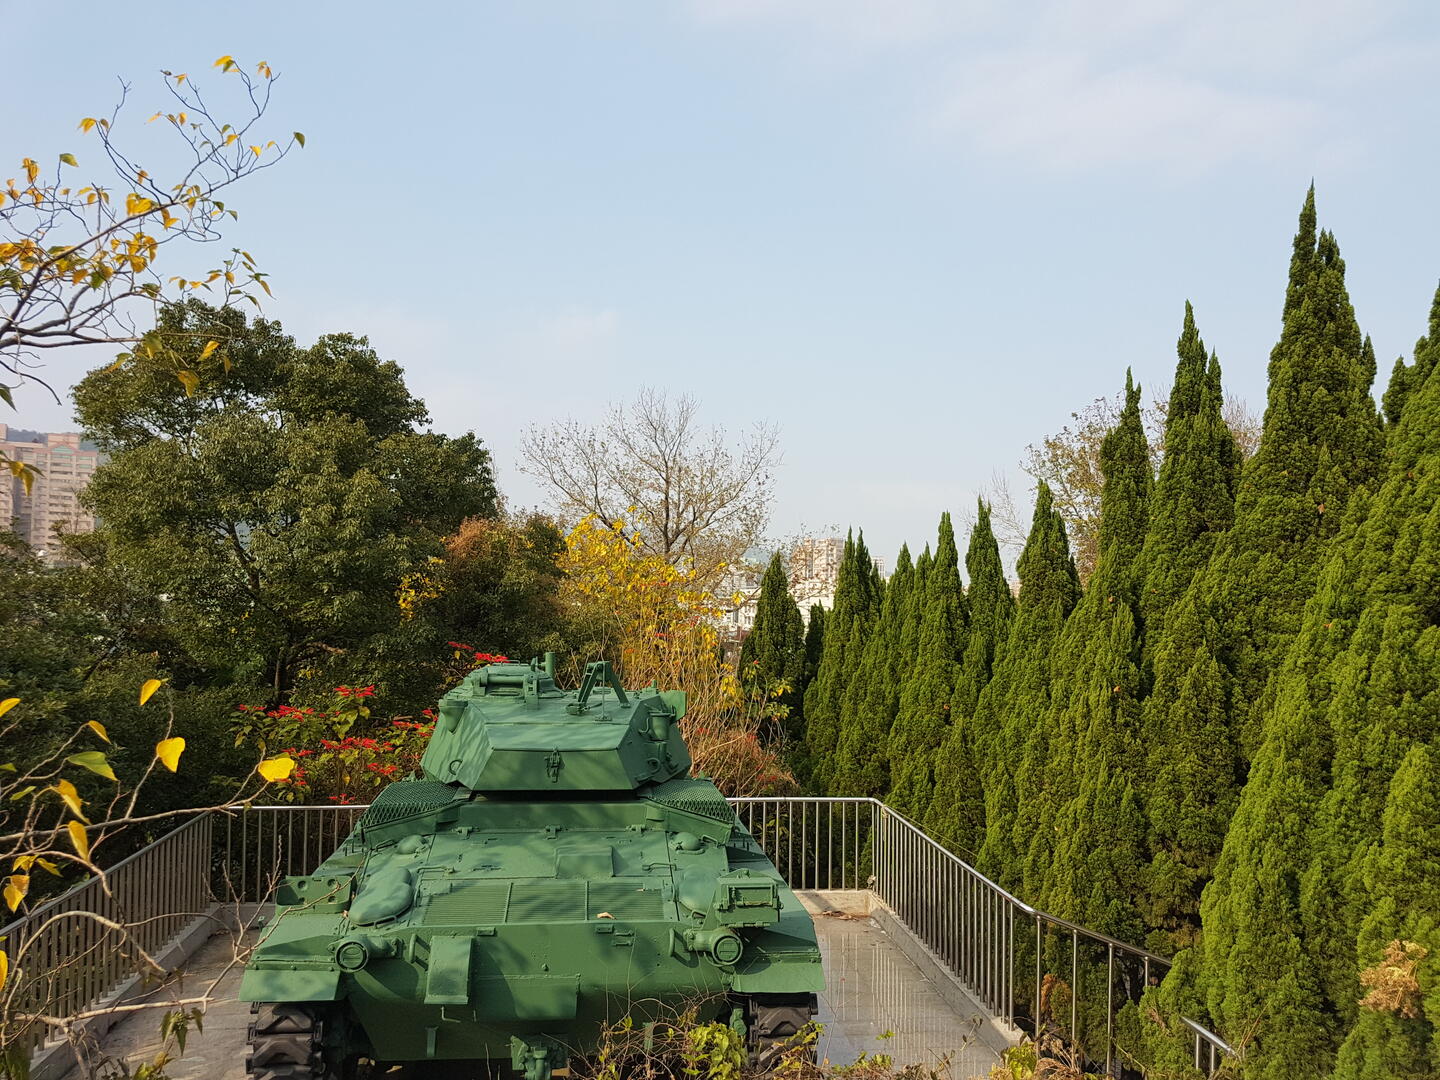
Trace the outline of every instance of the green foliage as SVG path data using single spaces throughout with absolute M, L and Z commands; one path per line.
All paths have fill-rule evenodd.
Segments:
M 1020 870 L 1017 843 L 1028 844 L 1029 832 L 1017 831 L 1020 807 L 1032 805 L 1030 795 L 1044 782 L 1047 736 L 1044 720 L 1051 705 L 1051 656 L 1064 623 L 1080 597 L 1080 587 L 1061 514 L 1054 508 L 1048 487 L 1042 482 L 1039 486 L 1029 535 L 1017 567 L 1021 587 L 1008 634 L 997 652 L 992 678 L 978 699 L 973 728 L 986 809 L 984 838 L 979 855 L 979 868 L 1008 887 L 1016 886 Z
M 1440 911 L 1435 894 L 1440 877 L 1440 763 L 1431 747 L 1419 742 L 1409 749 L 1389 785 L 1379 842 L 1367 848 L 1360 879 L 1366 912 L 1356 945 L 1364 997 L 1359 1000 L 1358 1017 L 1339 1052 L 1334 1080 L 1420 1080 L 1440 1073 Z
M 804 625 L 798 606 L 790 594 L 788 577 L 780 553 L 775 552 L 762 579 L 754 625 L 742 644 L 740 656 L 741 675 L 746 683 L 760 692 L 782 718 L 781 723 L 786 737 L 793 739 L 804 729 L 801 709 L 805 659 Z
M 934 756 L 935 788 L 923 819 L 927 830 L 973 862 L 984 839 L 985 816 L 982 762 L 974 719 L 980 696 L 990 681 L 997 653 L 1008 631 L 1015 605 L 991 525 L 989 506 L 980 501 L 965 558 L 969 582 L 966 598 L 970 617 L 969 628 L 951 707 L 951 728 Z
M 1047 717 L 1045 784 L 1029 792 L 1027 812 L 1020 821 L 1032 823 L 1024 874 L 1026 892 L 1054 912 L 1123 939 L 1135 940 L 1142 925 L 1134 908 L 1144 861 L 1144 823 L 1138 794 L 1144 771 L 1144 754 L 1139 736 L 1141 680 L 1138 620 L 1136 616 L 1136 564 L 1145 535 L 1152 478 L 1137 389 L 1127 375 L 1126 400 L 1119 422 L 1102 443 L 1101 460 L 1105 481 L 1102 496 L 1098 561 L 1087 591 L 1065 625 L 1052 658 L 1053 700 Z
M 837 749 L 833 794 L 885 798 L 891 785 L 889 743 L 891 731 L 899 705 L 900 687 L 907 669 L 901 641 L 907 623 L 914 618 L 914 569 L 907 546 L 902 546 L 892 573 L 886 585 L 879 618 L 865 645 L 859 668 L 849 682 L 843 699 L 840 741 Z
M 824 619 L 823 649 L 814 679 L 806 690 L 804 700 L 805 730 L 804 759 L 798 772 L 805 776 L 813 790 L 824 792 L 832 790 L 836 765 L 834 751 L 839 742 L 844 692 L 863 658 L 864 644 L 877 617 L 882 596 L 882 584 L 861 532 L 858 538 L 848 534 L 840 565 L 833 609 Z
M 960 674 L 960 661 L 968 625 L 968 611 L 959 574 L 958 553 L 949 512 L 941 515 L 936 552 L 924 579 L 923 590 L 915 593 L 919 616 L 918 652 L 913 666 L 905 671 L 898 709 L 889 742 L 891 786 L 888 802 L 902 814 L 918 819 L 928 811 L 934 791 L 935 755 L 950 729 L 950 712 Z M 973 774 L 973 764 L 961 768 Z M 964 797 L 964 788 L 955 796 Z
M 1142 729 L 1148 750 L 1149 871 L 1144 900 L 1146 920 L 1156 934 L 1152 944 L 1167 949 L 1192 942 L 1199 923 L 1199 899 L 1221 845 L 1238 792 L 1235 756 L 1228 734 L 1223 674 L 1215 655 L 1215 626 L 1203 617 L 1188 585 L 1207 564 L 1217 541 L 1232 524 L 1240 454 L 1222 413 L 1224 399 L 1217 359 L 1208 358 L 1187 301 L 1165 431 L 1166 451 L 1150 505 L 1149 527 L 1136 576 L 1142 584 L 1138 608 L 1144 627 L 1143 661 L 1151 686 L 1143 707 Z
M 1325 1061 L 1356 1014 L 1357 976 L 1350 957 L 1368 903 L 1356 884 L 1365 850 L 1374 843 L 1390 777 L 1414 741 L 1434 736 L 1434 709 L 1424 704 L 1436 691 L 1433 642 L 1440 519 L 1436 518 L 1440 390 L 1433 376 L 1412 391 L 1389 439 L 1387 476 L 1375 496 L 1351 495 L 1348 523 L 1334 544 L 1283 664 L 1271 683 L 1260 745 L 1202 907 L 1206 982 L 1212 1017 L 1231 1026 L 1267 1016 L 1245 1075 L 1275 1078 Z
M 223 341 L 234 368 L 187 396 L 163 363 L 138 355 L 125 365 L 92 371 L 76 388 L 77 415 L 85 429 L 113 458 L 98 470 L 84 497 L 104 524 L 82 547 L 94 562 L 123 572 L 138 588 L 167 597 L 160 614 L 165 633 L 210 681 L 269 685 L 272 705 L 308 685 L 327 689 L 340 682 L 388 680 L 392 670 L 380 670 L 397 617 L 397 596 L 406 577 L 443 554 L 442 538 L 470 516 L 495 514 L 496 496 L 487 453 L 472 435 L 454 439 L 415 430 L 427 418 L 423 405 L 406 391 L 397 364 L 381 361 L 362 339 L 333 334 L 302 350 L 272 322 L 245 323 L 241 315 L 192 302 L 165 308 L 161 319 L 171 335 Z

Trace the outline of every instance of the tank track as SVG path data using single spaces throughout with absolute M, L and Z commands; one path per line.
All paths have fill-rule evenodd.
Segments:
M 254 1018 L 248 1028 L 249 1052 L 246 1057 L 246 1071 L 251 1080 L 327 1080 L 335 1074 L 327 1067 L 322 1045 L 324 1021 L 304 1005 L 279 1003 L 256 1003 L 251 1007 Z
M 812 1020 L 817 1011 L 816 995 L 812 994 L 796 997 L 763 1001 L 750 999 L 747 1010 L 748 1034 L 748 1047 L 753 1065 L 766 1072 L 777 1064 L 795 1036 Z M 816 1047 L 812 1044 L 808 1050 L 808 1057 L 813 1062 L 816 1056 Z

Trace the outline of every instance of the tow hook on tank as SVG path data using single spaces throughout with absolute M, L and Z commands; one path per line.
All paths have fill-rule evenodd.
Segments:
M 554 1039 L 542 1035 L 522 1037 L 511 1036 L 512 1067 L 518 1071 L 522 1071 L 526 1080 L 547 1080 L 555 1070 L 566 1067 L 569 1060 L 569 1050 Z
M 684 930 L 684 942 L 688 949 L 705 955 L 719 966 L 730 967 L 738 962 L 743 952 L 743 944 L 739 936 L 731 931 L 723 929 Z

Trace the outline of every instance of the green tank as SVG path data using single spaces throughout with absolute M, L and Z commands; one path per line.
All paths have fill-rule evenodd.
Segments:
M 681 691 L 623 691 L 606 662 L 590 664 L 577 692 L 556 688 L 553 653 L 540 662 L 481 666 L 442 698 L 420 776 L 384 787 L 344 842 L 312 875 L 285 878 L 276 895 L 276 911 L 244 970 L 239 998 L 254 1003 L 247 1070 L 257 1080 L 352 1076 L 359 1064 L 470 1063 L 458 1071 L 496 1075 L 516 1070 L 539 1080 L 595 1046 L 602 1030 L 628 1016 L 641 1026 L 697 1003 L 701 1019 L 724 1021 L 743 1033 L 755 1059 L 771 1055 L 812 1018 L 824 979 L 813 921 L 712 782 L 690 776 L 691 759 L 678 728 L 686 705 Z

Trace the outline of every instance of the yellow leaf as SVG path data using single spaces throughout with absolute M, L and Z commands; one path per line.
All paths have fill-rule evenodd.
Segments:
M 2 949 L 0 949 L 0 989 L 3 989 L 8 975 L 9 962 L 7 953 Z
M 236 66 L 232 56 L 224 55 L 219 58 L 215 61 L 213 66 L 228 71 L 230 68 Z
M 66 826 L 72 845 L 83 861 L 89 861 L 90 854 L 89 839 L 84 825 L 77 821 L 70 821 Z
M 27 855 L 17 856 L 14 860 L 12 869 L 21 872 L 27 872 L 39 856 L 32 854 Z
M 198 360 L 203 361 L 213 354 L 218 347 L 218 341 L 210 340 L 204 347 Z
M 187 398 L 193 396 L 199 385 L 199 377 L 192 371 L 186 370 L 176 371 L 176 377 L 184 386 Z M 200 283 L 192 283 L 198 286 Z
M 166 680 L 152 678 L 145 681 L 140 688 L 139 697 L 139 705 L 144 706 L 148 701 Z
M 3 891 L 4 899 L 11 912 L 16 911 L 28 892 L 29 884 L 29 876 L 22 874 L 15 874 L 10 877 Z
M 61 778 L 52 789 L 57 792 L 64 803 L 76 817 L 82 820 L 88 820 L 82 812 L 83 804 L 73 783 Z
M 173 773 L 177 771 L 179 759 L 186 746 L 186 740 L 182 737 L 172 737 L 157 743 L 155 749 L 156 756 L 167 769 Z
M 97 721 L 92 720 L 87 722 L 87 726 L 106 742 L 111 742 L 108 736 L 108 732 L 104 725 Z
M 295 763 L 289 756 L 281 756 L 260 762 L 256 770 L 266 782 L 277 782 L 288 778 L 292 773 Z
M 78 163 L 73 154 L 67 153 L 63 153 L 58 156 L 61 163 L 74 167 L 76 167 Z
M 0 716 L 2 716 L 12 708 L 20 703 L 21 699 L 17 697 L 11 697 L 0 702 Z
M 60 877 L 60 872 L 56 864 L 46 859 L 37 857 L 35 862 L 53 876 Z

